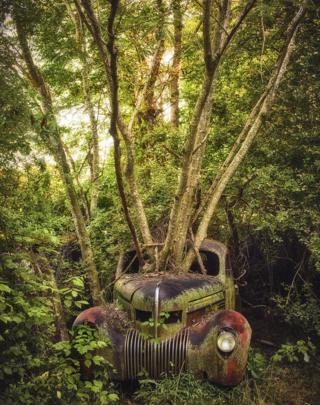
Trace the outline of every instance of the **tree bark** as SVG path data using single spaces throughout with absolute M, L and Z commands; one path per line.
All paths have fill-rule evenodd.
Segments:
M 114 155 L 115 169 L 118 189 L 125 217 L 131 233 L 140 265 L 143 266 L 143 259 L 142 252 L 136 231 L 136 230 L 130 216 L 123 182 L 121 163 L 121 155 L 120 142 L 118 134 L 117 126 L 119 110 L 118 93 L 117 57 L 117 51 L 115 45 L 115 36 L 113 27 L 116 16 L 119 0 L 111 0 L 111 9 L 108 21 L 108 37 L 109 35 L 108 49 L 110 56 L 110 78 L 111 92 L 110 96 L 111 102 L 110 133 L 114 141 Z
M 78 200 L 81 196 L 83 211 L 85 215 L 85 220 L 89 222 L 90 216 L 90 205 L 86 194 L 81 184 L 79 177 L 79 172 L 77 172 L 77 169 L 74 160 L 70 151 L 68 147 L 64 142 L 63 145 L 63 149 L 64 149 L 70 165 L 72 169 L 73 178 L 74 178 L 78 187 L 79 192 L 78 193 Z
M 41 104 L 43 116 L 40 132 L 55 160 L 59 169 L 60 174 L 65 186 L 65 190 L 69 200 L 72 214 L 85 268 L 93 302 L 96 304 L 102 303 L 102 299 L 100 295 L 100 285 L 89 235 L 86 228 L 84 216 L 81 211 L 68 162 L 59 131 L 59 128 L 54 113 L 50 91 L 46 84 L 40 71 L 34 63 L 29 47 L 22 20 L 17 12 L 14 17 L 21 51 L 28 70 L 30 82 L 41 98 Z
M 182 19 L 181 0 L 172 0 L 171 4 L 172 8 L 173 15 L 174 37 L 174 49 L 172 65 L 171 70 L 170 93 L 170 104 L 171 108 L 170 113 L 170 121 L 173 127 L 178 128 L 179 126 L 179 117 L 180 113 L 179 108 L 179 102 L 180 94 L 179 81 L 181 66 L 182 42 L 182 27 L 183 29 Z
M 82 68 L 82 73 L 81 71 L 82 79 L 83 93 L 85 102 L 85 106 L 89 116 L 91 131 L 91 141 L 88 149 L 91 151 L 89 162 L 90 166 L 91 182 L 90 215 L 96 209 L 98 194 L 98 185 L 97 181 L 99 176 L 100 162 L 99 155 L 99 145 L 98 122 L 94 111 L 89 80 L 89 70 L 86 52 L 85 37 L 81 21 L 78 17 L 78 24 L 77 28 L 78 34 L 78 44 L 81 58 Z
M 194 205 L 194 199 L 199 183 L 200 176 L 203 157 L 210 128 L 210 120 L 212 113 L 212 104 L 214 96 L 216 80 L 218 71 L 216 70 L 213 75 L 213 79 L 209 94 L 203 109 L 201 117 L 198 125 L 196 137 L 196 145 L 193 151 L 190 166 L 190 173 L 188 180 L 187 191 L 182 200 L 178 227 L 179 231 L 179 235 L 173 249 L 173 261 L 176 267 L 180 267 L 183 259 L 188 229 L 192 229 L 191 217 L 192 217 Z M 220 7 L 216 7 L 216 23 L 213 29 L 213 34 L 211 39 L 211 26 L 209 17 L 211 12 L 211 0 L 204 2 L 204 17 L 203 29 L 204 51 L 204 58 L 208 72 L 210 68 L 212 56 L 218 53 L 221 47 L 223 42 L 226 38 L 230 15 L 230 1 L 226 0 L 222 1 Z M 195 246 L 194 250 L 197 255 L 196 247 Z

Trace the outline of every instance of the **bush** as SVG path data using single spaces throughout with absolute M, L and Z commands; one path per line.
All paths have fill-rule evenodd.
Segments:
M 320 333 L 320 322 L 319 299 L 314 292 L 311 283 L 305 283 L 301 289 L 296 288 L 291 292 L 288 288 L 288 293 L 287 297 L 276 296 L 274 299 L 280 315 L 284 321 L 295 328 L 296 332 L 304 337 L 308 336 L 315 341 L 319 341 Z
M 52 308 L 51 288 L 44 278 L 34 273 L 24 255 L 7 255 L 0 256 L 0 350 L 1 354 L 0 371 L 0 385 L 3 389 L 0 395 L 0 403 L 5 403 L 9 405 L 48 404 L 91 404 L 107 404 L 117 402 L 119 397 L 109 377 L 111 366 L 97 351 L 107 346 L 109 342 L 102 339 L 97 330 L 84 326 L 79 327 L 75 332 L 71 332 L 72 340 L 55 343 L 55 329 Z M 80 372 L 81 368 L 80 358 L 84 358 L 86 367 L 94 366 L 94 371 L 87 380 L 83 379 Z M 74 278 L 70 281 L 72 294 L 74 287 L 81 286 L 78 278 Z M 78 297 L 73 297 L 76 303 Z

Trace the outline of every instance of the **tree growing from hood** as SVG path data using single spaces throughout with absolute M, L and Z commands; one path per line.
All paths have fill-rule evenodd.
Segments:
M 100 23 L 95 11 L 95 5 L 89 0 L 75 0 L 75 4 L 83 22 L 87 27 L 98 50 L 107 80 L 111 109 L 111 133 L 115 142 L 115 164 L 120 192 L 126 217 L 140 258 L 142 250 L 148 250 L 149 256 L 153 257 L 151 267 L 163 270 L 187 271 L 195 259 L 199 261 L 200 268 L 205 272 L 199 251 L 202 241 L 207 237 L 208 227 L 223 193 L 225 189 L 249 150 L 271 108 L 293 52 L 297 33 L 307 11 L 308 3 L 304 1 L 297 7 L 287 26 L 280 51 L 264 90 L 252 108 L 242 129 L 199 204 L 196 204 L 196 196 L 202 169 L 203 159 L 208 139 L 218 76 L 229 47 L 245 24 L 246 19 L 256 5 L 256 0 L 240 3 L 229 0 L 203 0 L 201 7 L 202 11 L 199 23 L 202 27 L 203 79 L 193 110 L 189 125 L 184 134 L 185 138 L 178 181 L 170 212 L 166 235 L 163 243 L 159 244 L 152 236 L 144 205 L 139 190 L 139 182 L 136 175 L 135 158 L 135 142 L 134 123 L 145 99 L 148 108 L 154 110 L 154 86 L 159 70 L 159 60 L 163 51 L 163 32 L 160 28 L 158 34 L 159 40 L 145 84 L 132 111 L 131 118 L 123 115 L 124 110 L 118 96 L 119 82 L 117 70 L 118 51 L 115 24 L 118 14 L 124 12 L 119 1 L 111 0 L 107 30 Z M 174 53 L 171 82 L 172 124 L 177 127 L 179 119 L 179 94 L 178 81 L 180 73 L 181 35 L 181 1 L 172 1 L 174 28 Z M 161 28 L 168 13 L 163 2 L 158 0 L 156 4 Z M 124 173 L 119 163 L 123 141 L 126 153 L 126 168 Z M 130 199 L 135 223 L 131 220 L 127 207 Z M 186 250 L 187 240 L 191 240 L 191 248 Z M 124 183 L 127 183 L 130 195 L 125 192 Z

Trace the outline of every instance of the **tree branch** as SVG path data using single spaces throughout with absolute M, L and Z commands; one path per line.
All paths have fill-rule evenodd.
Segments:
M 21 48 L 22 54 L 28 70 L 32 87 L 37 91 L 41 99 L 41 104 L 43 115 L 43 124 L 40 131 L 40 136 L 45 137 L 46 145 L 53 155 L 58 167 L 70 204 L 75 227 L 81 250 L 82 257 L 86 271 L 91 294 L 94 303 L 99 305 L 102 301 L 100 285 L 98 274 L 94 260 L 94 256 L 90 239 L 86 226 L 84 217 L 81 210 L 65 151 L 54 112 L 52 102 L 50 91 L 46 84 L 40 71 L 34 63 L 27 39 L 22 17 L 17 6 L 14 12 L 14 19 L 18 36 L 18 40 Z
M 191 217 L 191 207 L 190 203 L 197 183 L 197 179 L 194 175 L 198 176 L 199 170 L 195 168 L 201 164 L 201 156 L 195 156 L 194 151 L 206 135 L 209 125 L 212 106 L 213 88 L 219 64 L 224 53 L 232 39 L 253 6 L 256 0 L 251 0 L 245 8 L 245 9 L 230 32 L 229 36 L 224 39 L 220 47 L 220 39 L 224 38 L 219 28 L 215 40 L 214 48 L 215 52 L 210 62 L 210 70 L 206 64 L 206 70 L 201 92 L 198 97 L 188 131 L 184 148 L 185 152 L 179 180 L 172 209 L 171 210 L 167 235 L 164 247 L 160 254 L 159 263 L 160 267 L 164 267 L 168 262 L 167 258 L 174 245 L 178 247 L 176 254 L 177 258 L 181 257 L 182 251 L 181 246 L 183 246 L 186 236 L 188 227 L 185 223 L 186 218 Z M 229 1 L 224 0 L 223 5 L 223 11 L 219 13 L 223 26 L 226 22 L 228 13 Z M 207 35 L 204 39 L 205 45 L 208 46 L 209 36 L 208 32 L 203 35 Z M 203 9 L 203 14 L 207 9 L 209 2 Z M 180 223 L 184 223 L 183 231 L 181 228 Z M 203 15 L 203 20 L 210 17 Z M 199 148 L 199 154 L 203 147 L 204 145 Z M 210 49 L 206 50 L 210 53 Z M 177 243 L 178 239 L 181 242 Z
M 236 143 L 241 145 L 238 150 L 236 149 L 233 154 L 228 156 L 228 164 L 223 164 L 223 170 L 219 170 L 220 177 L 213 182 L 212 193 L 209 198 L 195 236 L 195 246 L 199 248 L 203 240 L 207 234 L 207 229 L 215 209 L 227 184 L 248 152 L 249 149 L 259 130 L 266 115 L 269 111 L 279 85 L 284 75 L 291 55 L 294 48 L 294 41 L 299 26 L 306 12 L 306 8 L 304 4 L 299 10 L 289 25 L 287 32 L 287 38 L 275 66 L 273 75 L 271 77 L 264 93 L 260 98 L 253 109 L 243 130 L 237 139 Z M 190 249 L 183 263 L 184 270 L 188 269 L 193 262 L 194 254 Z
M 135 162 L 134 161 L 134 145 L 131 132 L 129 131 L 118 107 L 117 116 L 117 125 L 125 142 L 127 157 L 127 164 L 126 175 L 131 195 L 135 209 L 136 216 L 139 224 L 139 227 L 145 243 L 152 243 L 153 241 L 144 208 L 142 200 L 140 196 L 136 180 L 134 169 Z M 109 93 L 110 97 L 112 97 L 112 87 L 111 70 L 109 58 L 108 59 L 109 53 L 108 47 L 103 40 L 99 23 L 92 8 L 91 1 L 89 0 L 80 0 L 87 17 L 86 21 L 90 21 L 91 32 L 93 39 L 97 46 L 101 60 L 103 64 L 107 80 Z M 78 8 L 80 8 L 81 16 L 85 16 L 79 5 L 78 0 L 74 0 Z M 124 186 L 121 193 L 125 193 Z M 120 152 L 120 140 L 118 146 Z
M 203 41 L 204 59 L 206 68 L 208 72 L 210 72 L 212 68 L 212 51 L 211 28 L 211 23 L 210 18 L 211 14 L 212 0 L 203 0 Z
M 243 11 L 230 31 L 229 35 L 225 37 L 225 38 L 221 47 L 221 48 L 215 56 L 214 54 L 214 59 L 220 57 L 224 52 L 227 47 L 232 40 L 241 25 L 248 14 L 255 4 L 257 0 L 250 0 L 246 5 Z
M 172 0 L 171 3 L 173 15 L 174 33 L 174 50 L 172 63 L 171 70 L 170 93 L 170 104 L 171 108 L 170 113 L 170 121 L 174 128 L 178 128 L 179 126 L 180 111 L 179 108 L 179 98 L 180 92 L 179 81 L 181 66 L 182 44 L 182 19 L 181 0 Z
M 120 142 L 117 130 L 118 113 L 119 109 L 118 100 L 118 87 L 117 64 L 117 50 L 115 44 L 115 38 L 113 29 L 113 25 L 115 20 L 116 14 L 118 8 L 119 0 L 111 0 L 111 9 L 108 21 L 108 37 L 109 35 L 108 49 L 110 57 L 111 101 L 110 133 L 114 141 L 114 156 L 116 177 L 121 201 L 124 214 L 131 233 L 137 254 L 139 260 L 140 266 L 143 266 L 143 258 L 141 249 L 136 230 L 130 216 L 126 196 L 123 182 L 123 178 L 121 166 L 121 155 Z

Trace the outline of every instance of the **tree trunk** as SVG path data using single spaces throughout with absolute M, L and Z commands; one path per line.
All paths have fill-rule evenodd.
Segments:
M 134 143 L 131 128 L 132 130 L 132 125 L 127 126 L 121 115 L 119 110 L 117 124 L 126 146 L 127 163 L 126 176 L 129 187 L 130 193 L 133 203 L 137 220 L 142 237 L 145 244 L 152 244 L 153 241 L 148 222 L 145 212 L 143 202 L 140 195 L 135 174 L 135 164 Z M 106 76 L 110 98 L 112 93 L 112 84 L 110 62 L 107 49 L 101 33 L 101 29 L 92 7 L 90 0 L 80 0 L 84 10 L 84 13 L 78 1 L 79 0 L 75 0 L 76 6 L 81 18 L 88 28 L 98 49 L 100 58 L 103 64 Z M 129 223 L 128 225 L 131 230 Z
M 37 273 L 40 273 L 41 278 L 45 275 L 48 282 L 52 290 L 51 300 L 54 317 L 55 326 L 56 330 L 56 336 L 57 340 L 62 341 L 69 341 L 69 335 L 68 330 L 66 325 L 65 316 L 61 299 L 57 283 L 53 269 L 49 267 L 46 257 L 40 255 L 31 251 L 27 253 L 29 253 L 31 258 L 32 263 Z
M 189 177 L 187 191 L 182 198 L 180 214 L 177 227 L 179 230 L 172 252 L 172 261 L 174 264 L 175 268 L 181 268 L 188 231 L 192 227 L 192 223 L 191 223 L 195 199 L 195 196 L 199 183 L 201 171 L 201 165 L 206 143 L 205 142 L 209 132 L 209 127 L 212 108 L 212 102 L 215 84 L 215 80 L 214 78 L 210 91 L 206 104 L 205 104 L 198 128 L 198 133 L 197 137 L 199 140 L 198 146 L 194 150 L 190 170 L 192 174 Z
M 51 95 L 49 89 L 44 81 L 40 71 L 34 63 L 23 27 L 23 23 L 18 14 L 15 14 L 15 20 L 19 43 L 21 48 L 22 54 L 28 70 L 31 84 L 41 97 L 41 104 L 43 116 L 40 131 L 44 140 L 45 141 L 57 164 L 69 201 L 77 235 L 81 249 L 82 257 L 86 271 L 92 299 L 95 304 L 101 303 L 102 299 L 100 295 L 100 285 L 89 235 L 87 231 L 84 217 L 81 211 L 68 162 L 59 131 L 59 128 L 53 110 Z
M 99 138 L 97 117 L 95 116 L 94 107 L 92 102 L 91 91 L 89 81 L 89 70 L 86 52 L 85 37 L 81 21 L 78 16 L 77 20 L 78 22 L 77 32 L 78 30 L 78 45 L 81 57 L 82 69 L 81 73 L 82 77 L 82 83 L 85 106 L 90 119 L 91 135 L 91 141 L 89 146 L 90 154 L 89 152 L 90 159 L 89 159 L 91 178 L 91 187 L 90 210 L 91 216 L 97 205 L 98 189 L 98 185 L 97 181 L 99 176 Z
M 217 75 L 218 68 L 222 57 L 227 47 L 240 25 L 252 6 L 254 2 L 251 2 L 251 6 L 246 8 L 235 24 L 229 35 L 225 34 L 225 27 L 228 25 L 230 4 L 229 0 L 224 0 L 222 10 L 218 9 L 218 21 L 215 27 L 213 40 L 211 37 L 211 22 L 210 18 L 212 3 L 210 0 L 205 0 L 203 6 L 203 28 L 204 58 L 206 67 L 205 76 L 203 87 L 196 104 L 190 126 L 188 131 L 182 168 L 173 206 L 170 216 L 168 231 L 164 246 L 160 256 L 160 267 L 166 268 L 167 258 L 174 250 L 173 259 L 174 267 L 179 269 L 184 252 L 183 251 L 186 242 L 187 230 L 189 229 L 193 206 L 193 200 L 198 183 L 203 155 L 207 138 L 212 108 L 212 100 L 214 93 L 214 85 Z
M 212 104 L 214 96 L 218 70 L 218 65 L 212 74 L 212 82 L 209 93 L 200 118 L 197 130 L 196 139 L 196 145 L 192 153 L 190 168 L 190 174 L 187 181 L 187 191 L 182 198 L 178 230 L 179 228 L 179 235 L 173 249 L 173 262 L 176 267 L 180 268 L 184 254 L 188 229 L 192 229 L 192 225 L 191 221 L 194 207 L 195 194 L 199 185 L 203 156 L 205 151 L 207 139 L 210 131 L 210 120 L 212 113 Z M 209 18 L 204 18 L 203 30 L 204 46 L 204 58 L 211 58 L 220 51 L 222 44 L 225 40 L 230 18 L 230 0 L 225 0 L 221 2 L 221 7 L 216 7 L 215 12 L 217 16 L 216 23 L 213 30 L 212 40 L 210 34 L 211 27 Z M 209 17 L 211 10 L 211 1 L 205 1 L 204 6 L 204 14 Z M 210 60 L 207 60 L 207 66 L 208 72 L 211 69 Z M 195 255 L 198 253 L 195 247 Z
M 86 40 L 84 28 L 83 24 L 77 10 L 73 11 L 69 0 L 65 0 L 65 3 L 68 13 L 74 24 L 76 32 L 75 38 L 76 40 L 77 48 L 81 63 L 82 89 L 85 107 L 89 117 L 91 132 L 91 139 L 88 146 L 89 152 L 88 156 L 91 178 L 91 186 L 90 209 L 90 217 L 97 206 L 98 188 L 97 180 L 99 176 L 99 145 L 98 122 L 94 110 L 94 106 L 92 100 L 89 77 L 89 66 L 87 58 Z
M 125 217 L 132 235 L 140 265 L 143 266 L 143 258 L 141 249 L 137 234 L 129 213 L 123 181 L 121 165 L 121 152 L 117 126 L 119 110 L 118 95 L 117 57 L 117 52 L 115 46 L 115 37 L 113 27 L 118 7 L 118 0 L 114 0 L 111 4 L 111 9 L 108 21 L 108 34 L 109 38 L 108 47 L 108 51 L 110 55 L 110 92 L 111 106 L 110 129 L 110 133 L 114 141 L 114 155 L 115 169 L 118 188 Z
M 64 149 L 70 165 L 72 169 L 73 178 L 74 178 L 78 187 L 79 192 L 78 194 L 82 201 L 82 207 L 83 207 L 82 211 L 84 212 L 86 221 L 89 221 L 90 217 L 90 205 L 86 194 L 81 184 L 79 177 L 79 172 L 77 172 L 77 169 L 74 160 L 70 151 L 68 147 L 64 142 L 63 145 L 63 149 Z
M 171 73 L 170 86 L 170 104 L 171 108 L 170 113 L 170 121 L 173 127 L 178 128 L 179 124 L 179 98 L 180 96 L 179 81 L 181 65 L 182 39 L 182 27 L 183 29 L 182 21 L 181 0 L 172 0 L 173 21 L 174 29 L 174 50 Z
M 165 40 L 164 33 L 164 5 L 162 0 L 156 0 L 157 5 L 160 18 L 158 28 L 156 34 L 156 38 L 158 42 L 156 50 L 154 54 L 149 75 L 146 83 L 146 87 L 144 97 L 145 108 L 144 117 L 146 121 L 152 126 L 158 114 L 158 108 L 156 99 L 155 94 L 155 85 L 158 78 L 162 59 L 165 50 L 164 45 Z

